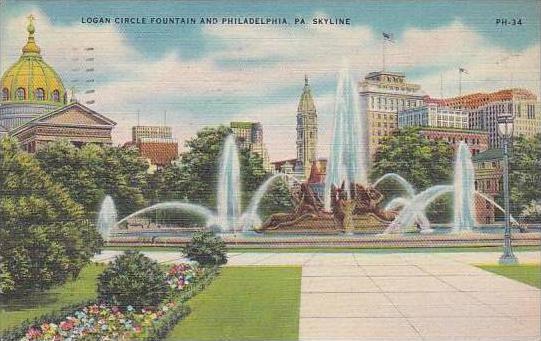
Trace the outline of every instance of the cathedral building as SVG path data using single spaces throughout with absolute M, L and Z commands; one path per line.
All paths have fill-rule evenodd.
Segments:
M 1 92 L 0 105 L 0 136 L 7 135 L 17 138 L 20 142 L 22 147 L 29 152 L 34 152 L 46 143 L 59 139 L 65 139 L 78 146 L 88 143 L 107 144 L 112 144 L 111 133 L 112 129 L 116 123 L 102 115 L 73 100 L 68 103 L 66 90 L 61 78 L 56 71 L 43 60 L 40 49 L 35 40 L 35 29 L 31 15 L 27 26 L 28 36 L 27 41 L 22 50 L 22 54 L 17 62 L 7 69 L 1 78 L 0 85 Z

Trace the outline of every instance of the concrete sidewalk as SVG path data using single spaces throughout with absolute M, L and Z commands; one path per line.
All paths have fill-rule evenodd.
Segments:
M 302 265 L 301 301 L 299 335 L 301 340 L 498 340 L 540 340 L 540 289 L 482 270 L 470 264 L 497 264 L 499 252 L 467 252 L 461 253 L 412 253 L 404 254 L 325 253 L 231 253 L 228 266 L 243 265 Z M 179 253 L 163 252 L 147 252 L 148 256 L 165 263 L 182 261 Z M 539 252 L 518 252 L 521 263 L 539 263 L 541 259 Z M 107 251 L 95 259 L 99 261 L 108 261 L 118 253 Z

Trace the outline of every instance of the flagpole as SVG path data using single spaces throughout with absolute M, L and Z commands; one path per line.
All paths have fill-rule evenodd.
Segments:
M 382 71 L 385 71 L 385 37 L 383 37 L 382 42 Z
M 440 98 L 443 99 L 443 76 L 441 72 L 440 75 Z
M 461 88 L 462 72 L 460 68 L 459 69 L 459 96 L 461 96 L 462 86 Z

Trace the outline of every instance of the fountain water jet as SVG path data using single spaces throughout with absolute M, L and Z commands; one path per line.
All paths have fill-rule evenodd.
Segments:
M 110 233 L 113 228 L 116 224 L 117 216 L 117 211 L 113 200 L 111 196 L 107 195 L 102 202 L 100 208 L 96 225 L 103 239 L 106 241 L 109 239 Z
M 474 215 L 475 209 L 474 205 L 475 187 L 475 183 L 474 168 L 471 157 L 471 154 L 466 143 L 460 142 L 457 152 L 454 172 L 454 224 L 453 229 L 455 232 L 464 231 L 471 231 L 476 224 Z
M 366 117 L 361 117 L 358 95 L 356 88 L 346 67 L 339 74 L 336 92 L 333 135 L 330 152 L 325 183 L 325 192 L 324 196 L 325 210 L 329 212 L 331 205 L 331 197 L 330 199 L 331 187 L 334 185 L 338 187 L 344 183 L 347 187 L 352 183 L 357 183 L 365 186 L 368 184 L 367 171 L 367 150 L 368 146 L 366 128 L 367 128 Z
M 410 227 L 417 219 L 420 222 L 422 230 L 426 230 L 430 227 L 427 226 L 428 220 L 423 217 L 419 217 L 419 213 L 424 211 L 429 204 L 439 197 L 445 194 L 453 191 L 453 186 L 447 185 L 437 185 L 432 187 L 431 187 L 413 197 L 409 202 L 400 212 L 393 222 L 389 225 L 385 233 L 392 233 L 399 232 L 406 228 Z
M 373 187 L 377 187 L 379 183 L 385 180 L 389 179 L 394 180 L 399 183 L 406 192 L 408 196 L 409 197 L 413 197 L 415 194 L 415 190 L 411 184 L 408 181 L 398 174 L 394 173 L 387 173 L 382 176 L 374 182 Z
M 490 203 L 491 204 L 503 213 L 505 214 L 505 211 L 503 207 L 502 207 L 493 200 L 484 194 L 480 192 L 477 191 L 474 193 Z M 512 216 L 510 216 L 510 220 L 512 224 L 519 225 L 518 221 Z
M 240 166 L 235 136 L 230 134 L 225 141 L 220 162 L 220 170 L 219 175 L 217 205 L 218 223 L 221 227 L 223 232 L 234 232 L 237 228 L 240 215 L 241 207 L 240 170 Z
M 246 211 L 243 215 L 241 219 L 242 223 L 243 232 L 246 232 L 261 224 L 261 220 L 257 212 L 259 208 L 260 203 L 263 197 L 267 192 L 272 184 L 277 180 L 282 178 L 291 179 L 296 182 L 300 184 L 300 180 L 288 174 L 280 173 L 281 174 L 276 174 L 267 179 L 263 184 L 261 184 L 254 194 Z
M 118 221 L 115 225 L 119 225 L 122 223 L 126 222 L 131 218 L 135 217 L 139 215 L 161 209 L 177 209 L 184 210 L 188 212 L 196 214 L 206 219 L 208 225 L 213 222 L 213 218 L 215 217 L 214 213 L 210 210 L 200 205 L 177 201 L 169 202 L 160 203 L 144 208 L 133 213 L 129 215 Z

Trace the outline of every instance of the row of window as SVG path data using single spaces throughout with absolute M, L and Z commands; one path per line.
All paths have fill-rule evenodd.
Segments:
M 378 97 L 370 96 L 370 108 L 373 110 L 377 109 L 382 110 L 396 110 L 400 111 L 404 108 L 408 108 L 420 106 L 423 103 L 419 100 L 410 100 L 390 98 L 377 96 Z
M 34 92 L 34 99 L 39 100 L 37 101 L 42 101 L 46 100 L 46 95 L 44 89 L 40 88 L 36 88 Z M 26 89 L 22 88 L 18 88 L 15 93 L 15 100 L 24 100 L 28 99 Z M 59 90 L 54 90 L 51 94 L 51 100 L 56 102 L 60 102 L 60 94 Z M 10 99 L 9 89 L 3 87 L 2 92 L 2 101 L 6 101 Z

